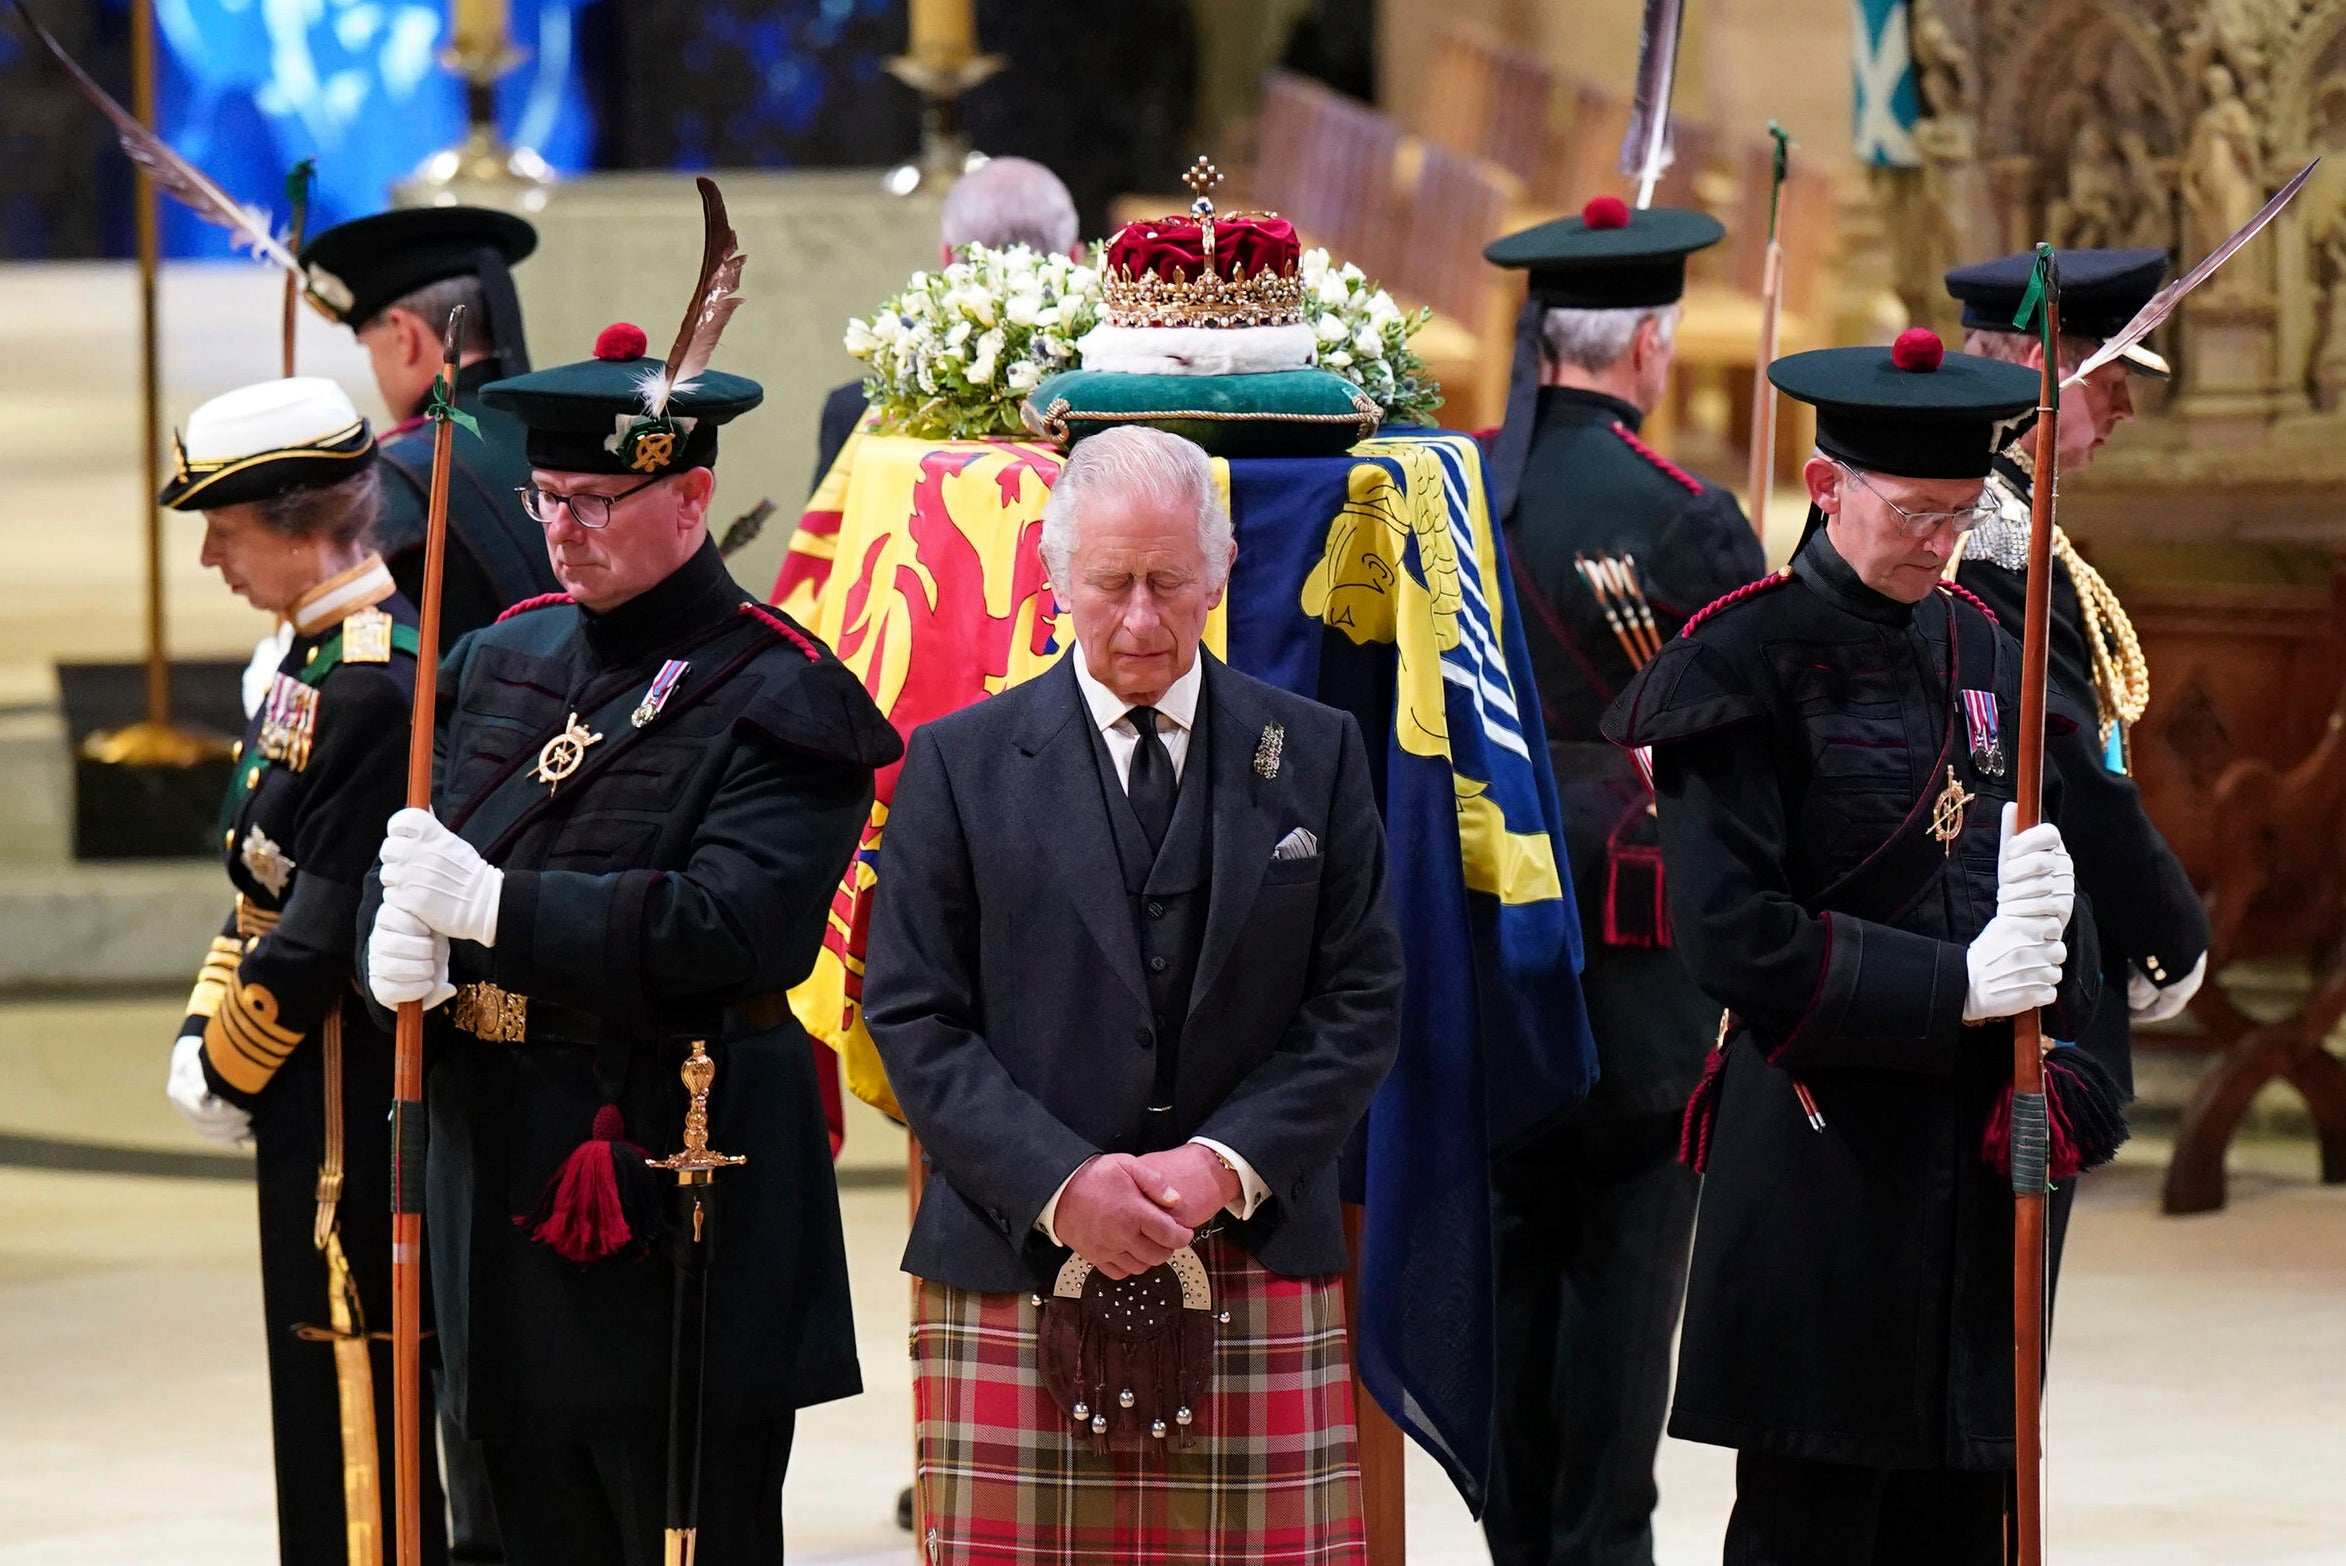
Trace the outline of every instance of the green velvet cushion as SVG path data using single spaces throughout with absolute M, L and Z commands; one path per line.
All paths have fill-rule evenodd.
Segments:
M 1337 455 L 1376 432 L 1380 416 L 1375 404 L 1353 384 L 1324 369 L 1300 369 L 1276 372 L 1203 376 L 1156 375 L 1086 370 L 1066 372 L 1046 380 L 1032 392 L 1021 410 L 1027 428 L 1065 449 L 1086 436 L 1120 425 L 1141 423 L 1188 438 L 1212 454 L 1227 457 Z

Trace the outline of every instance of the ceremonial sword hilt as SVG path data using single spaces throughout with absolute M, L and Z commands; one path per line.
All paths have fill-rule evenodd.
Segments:
M 747 1155 L 728 1155 L 712 1151 L 708 1145 L 708 1104 L 716 1065 L 706 1052 L 704 1040 L 693 1040 L 690 1054 L 680 1067 L 680 1077 L 690 1096 L 684 1127 L 682 1150 L 666 1159 L 646 1159 L 648 1166 L 673 1172 L 681 1186 L 709 1184 L 716 1169 L 744 1164 Z

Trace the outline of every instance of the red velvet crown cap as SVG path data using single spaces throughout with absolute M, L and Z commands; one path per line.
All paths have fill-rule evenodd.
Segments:
M 1118 232 L 1108 247 L 1106 261 L 1109 275 L 1154 276 L 1170 281 L 1194 281 L 1207 270 L 1202 229 L 1197 217 L 1183 215 L 1131 223 Z M 1301 251 L 1292 223 L 1279 217 L 1233 215 L 1214 218 L 1213 272 L 1222 277 L 1293 274 Z

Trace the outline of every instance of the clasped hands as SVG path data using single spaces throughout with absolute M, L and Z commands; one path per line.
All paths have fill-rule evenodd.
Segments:
M 434 1008 L 455 993 L 447 978 L 449 940 L 462 939 L 493 947 L 504 874 L 427 811 L 410 807 L 392 816 L 381 852 L 384 898 L 368 943 L 368 978 L 374 998 L 388 1007 L 415 1000 Z
M 1093 1157 L 1071 1178 L 1059 1196 L 1053 1224 L 1059 1240 L 1111 1278 L 1123 1279 L 1164 1263 L 1176 1251 L 1190 1243 L 1198 1227 L 1242 1195 L 1240 1178 L 1207 1148 L 1194 1142 L 1148 1155 L 1106 1153 Z

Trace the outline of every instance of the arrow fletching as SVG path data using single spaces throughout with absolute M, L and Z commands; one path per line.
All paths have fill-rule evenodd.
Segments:
M 1622 146 L 1619 169 L 1636 184 L 1635 208 L 1649 208 L 1657 182 L 1675 160 L 1669 124 L 1676 62 L 1683 15 L 1683 0 L 1646 0 L 1642 22 L 1640 56 L 1630 123 Z
M 2185 276 L 2162 287 L 2120 332 L 2105 341 L 2061 383 L 2074 385 L 2136 344 L 2172 314 L 2183 299 L 2269 223 L 2301 190 L 2321 160 L 2318 155 L 2281 187 L 2249 221 L 2217 247 Z

